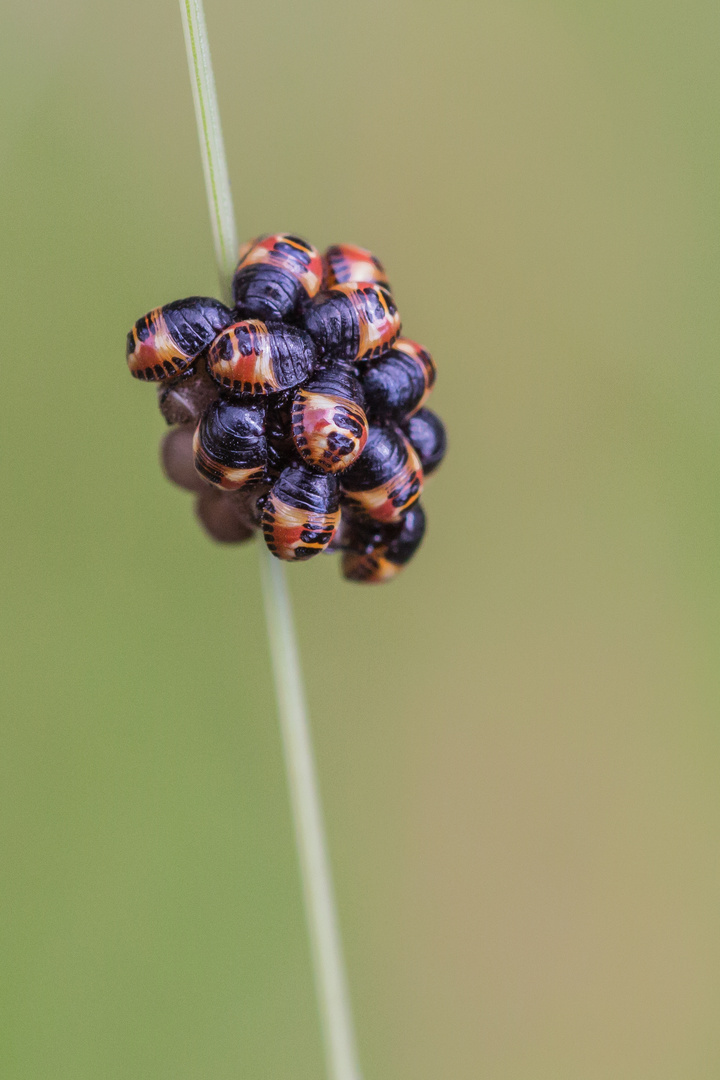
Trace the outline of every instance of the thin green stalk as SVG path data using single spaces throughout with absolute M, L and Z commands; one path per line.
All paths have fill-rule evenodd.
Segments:
M 312 749 L 300 664 L 284 566 L 261 545 L 261 564 L 268 634 L 272 653 L 287 775 L 291 798 L 315 976 L 325 1044 L 328 1076 L 334 1080 L 359 1080 L 360 1075 L 345 971 Z
M 286 766 L 326 1056 L 329 1080 L 360 1080 L 348 992 L 302 680 L 301 668 L 284 568 L 261 543 L 260 554 L 266 616 Z M 225 297 L 229 299 L 231 279 L 237 250 L 237 235 L 202 0 L 180 0 L 187 52 L 217 263 Z
M 231 283 L 238 245 L 236 228 L 228 170 L 220 121 L 217 97 L 202 0 L 180 0 L 180 4 L 195 111 L 217 264 L 225 300 L 229 299 Z

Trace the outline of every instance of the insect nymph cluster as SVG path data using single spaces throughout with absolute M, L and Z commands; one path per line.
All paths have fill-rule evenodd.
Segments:
M 324 551 L 341 550 L 344 577 L 365 583 L 391 580 L 415 553 L 425 533 L 425 516 L 419 501 L 425 478 L 439 465 L 447 443 L 441 420 L 424 405 L 437 377 L 432 357 L 420 344 L 400 336 L 401 322 L 382 264 L 367 249 L 335 244 L 322 255 L 306 241 L 285 233 L 257 238 L 241 248 L 233 282 L 233 309 L 212 298 L 194 296 L 156 308 L 136 322 L 127 337 L 127 362 L 134 377 L 158 383 L 159 407 L 171 429 L 164 437 L 160 456 L 169 479 L 196 494 L 197 516 L 211 536 L 223 542 L 245 542 L 259 529 L 272 555 L 288 561 L 302 561 Z

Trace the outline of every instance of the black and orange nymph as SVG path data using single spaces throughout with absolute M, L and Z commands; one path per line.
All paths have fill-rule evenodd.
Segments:
M 371 425 L 364 450 L 356 462 L 340 477 L 345 500 L 356 511 L 380 523 L 397 523 L 422 493 L 424 479 L 422 467 L 414 449 L 400 430 L 393 426 L 377 426 Z
M 326 288 L 341 284 L 364 282 L 376 283 L 390 290 L 385 270 L 379 259 L 368 250 L 354 245 L 340 244 L 329 247 L 326 251 L 323 259 L 324 271 L 324 283 Z
M 436 369 L 432 357 L 423 347 L 409 339 L 401 338 L 396 341 L 392 349 L 382 358 L 368 365 L 362 380 L 369 416 L 383 420 L 388 418 L 400 422 L 410 417 L 421 408 L 433 388 L 436 376 Z
M 193 443 L 195 466 L 201 476 L 215 486 L 228 490 L 237 489 L 265 478 L 267 456 L 265 406 L 263 402 L 238 403 L 219 399 L 209 406 L 195 432 Z
M 381 527 L 371 534 L 360 524 L 355 526 L 351 523 L 343 546 L 342 571 L 346 579 L 364 583 L 383 583 L 395 578 L 415 554 L 423 539 L 426 527 L 426 518 L 420 502 L 416 502 L 407 512 L 401 522 L 394 525 Z
M 349 282 L 333 286 L 305 310 L 304 323 L 320 354 L 338 360 L 352 362 L 376 358 L 387 352 L 399 335 L 401 323 L 397 308 L 388 288 L 374 283 Z
M 127 336 L 127 361 L 132 375 L 139 379 L 154 381 L 171 379 L 187 371 L 222 329 L 233 323 L 233 316 L 226 306 L 215 299 L 202 297 L 191 297 L 154 309 L 137 321 Z
M 323 271 L 321 256 L 313 246 L 298 237 L 288 234 L 275 234 L 258 238 L 241 247 L 233 282 L 233 296 L 240 317 L 279 320 L 291 314 L 301 297 L 311 299 L 317 294 L 321 286 Z
M 340 552 L 343 576 L 349 581 L 371 583 L 392 581 L 418 550 L 425 532 L 425 515 L 419 501 L 426 477 L 436 469 L 446 452 L 446 434 L 441 420 L 425 406 L 436 379 L 435 364 L 428 350 L 401 335 L 401 321 L 383 264 L 370 250 L 346 243 L 329 246 L 323 255 L 303 238 L 286 233 L 260 236 L 241 247 L 232 283 L 233 308 L 209 297 L 194 296 L 155 308 L 135 323 L 127 338 L 127 363 L 134 377 L 156 383 L 160 410 L 169 428 L 161 446 L 161 466 L 172 483 L 193 496 L 196 516 L 208 536 L 221 543 L 242 543 L 259 533 L 273 556 L 296 564 L 324 552 Z
M 364 394 L 359 380 L 342 368 L 331 366 L 312 378 L 296 392 L 292 408 L 292 433 L 295 445 L 300 455 L 308 465 L 324 472 L 342 472 L 353 464 L 364 449 L 368 434 L 368 424 L 364 408 Z
M 265 499 L 261 524 L 267 546 L 274 555 L 286 561 L 301 561 L 318 554 L 329 546 L 340 520 L 339 483 L 335 476 L 317 474 L 303 465 L 286 467 Z
M 305 380 L 312 371 L 316 358 L 313 342 L 307 334 L 293 326 L 277 322 L 266 323 L 258 320 L 235 322 L 220 333 L 209 348 L 207 364 L 209 373 L 225 389 L 236 394 L 263 395 L 276 393 L 297 385 Z

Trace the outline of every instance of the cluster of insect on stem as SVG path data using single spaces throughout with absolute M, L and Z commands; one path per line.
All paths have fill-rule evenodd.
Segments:
M 233 307 L 213 298 L 193 296 L 157 307 L 137 321 L 128 335 L 127 360 L 134 377 L 158 383 L 160 408 L 171 429 L 162 444 L 162 461 L 169 479 L 195 493 L 198 518 L 217 541 L 244 543 L 259 529 L 271 554 L 286 561 L 302 562 L 324 551 L 341 551 L 343 576 L 362 583 L 392 580 L 417 551 L 427 524 L 420 500 L 425 478 L 441 461 L 446 443 L 443 424 L 425 405 L 437 375 L 430 352 L 402 335 L 400 318 L 382 263 L 369 251 L 349 244 L 332 245 L 323 255 L 307 241 L 285 233 L 256 238 L 241 248 L 233 279 Z

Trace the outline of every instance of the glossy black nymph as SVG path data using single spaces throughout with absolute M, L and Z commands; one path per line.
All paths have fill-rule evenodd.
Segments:
M 444 458 L 447 447 L 447 438 L 445 428 L 439 417 L 429 409 L 423 408 L 402 425 L 402 429 L 419 457 L 425 476 L 429 475 L 437 468 Z
M 265 479 L 267 455 L 265 407 L 263 402 L 238 403 L 219 398 L 209 406 L 197 428 L 194 439 L 195 465 L 201 475 L 211 483 L 225 489 L 237 489 L 250 482 Z
M 435 376 L 434 364 L 429 354 L 415 343 L 403 339 L 383 357 L 368 364 L 362 378 L 368 414 L 371 419 L 401 421 L 418 409 L 428 394 Z

